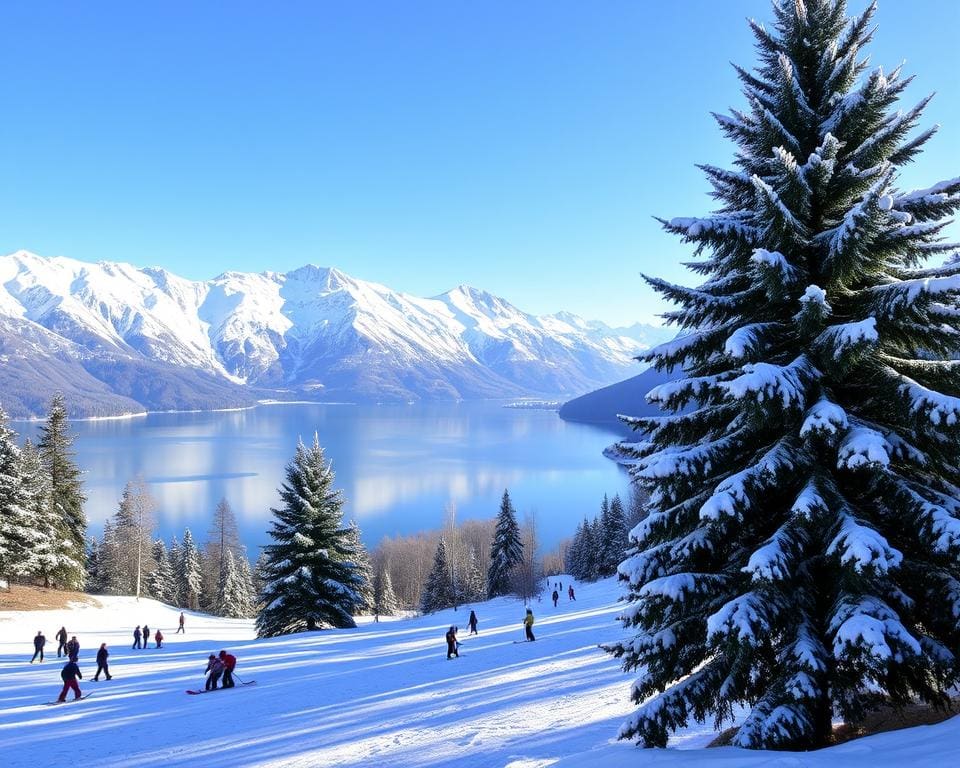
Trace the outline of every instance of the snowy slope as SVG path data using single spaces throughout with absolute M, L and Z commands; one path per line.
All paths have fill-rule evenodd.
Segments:
M 480 636 L 461 635 L 463 656 L 447 662 L 443 634 L 450 622 L 463 626 L 469 607 L 420 618 L 368 623 L 355 630 L 325 632 L 254 641 L 251 623 L 187 614 L 187 635 L 175 635 L 177 611 L 149 600 L 104 597 L 102 608 L 0 614 L 0 757 L 7 768 L 42 765 L 125 766 L 303 766 L 549 766 L 616 768 L 630 766 L 782 766 L 890 768 L 951 765 L 960 742 L 960 721 L 868 738 L 817 753 L 796 754 L 749 752 L 730 748 L 699 750 L 713 735 L 710 726 L 696 726 L 674 741 L 680 749 L 642 751 L 614 740 L 617 726 L 632 708 L 627 699 L 630 680 L 595 644 L 617 634 L 617 585 L 611 580 L 577 586 L 578 602 L 535 603 L 537 642 L 521 643 L 523 605 L 505 598 L 476 606 L 480 622 Z M 45 706 L 59 691 L 59 664 L 54 660 L 30 666 L 31 638 L 41 628 L 49 639 L 62 624 L 81 641 L 82 688 L 95 694 L 83 703 Z M 182 692 L 201 683 L 206 655 L 224 647 L 237 654 L 239 679 L 257 679 L 257 686 L 193 697 Z M 130 651 L 131 625 L 146 622 L 167 635 L 166 648 Z M 92 682 L 94 652 L 101 641 L 110 646 L 113 681 Z
M 118 395 L 129 397 L 149 410 L 176 405 L 158 401 L 144 381 L 159 375 L 183 376 L 190 372 L 222 386 L 223 405 L 237 405 L 238 386 L 308 391 L 328 400 L 407 400 L 578 394 L 623 377 L 634 368 L 633 356 L 670 333 L 655 327 L 615 329 L 565 313 L 542 318 L 524 313 L 501 298 L 464 286 L 428 300 L 402 293 L 376 283 L 358 280 L 334 268 L 308 266 L 286 273 L 226 273 L 206 282 L 189 281 L 160 269 L 138 269 L 128 264 L 102 262 L 93 264 L 21 251 L 0 258 L 0 320 L 23 327 L 34 326 L 60 342 L 35 345 L 38 357 L 51 357 L 52 346 Z M 112 381 L 116 376 L 136 383 L 118 389 Z M 8 391 L 0 377 L 0 402 Z M 0 343 L 8 336 L 0 326 Z

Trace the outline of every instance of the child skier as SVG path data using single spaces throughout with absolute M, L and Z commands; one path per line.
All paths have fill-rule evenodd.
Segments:
M 205 690 L 209 691 L 217 689 L 218 682 L 224 670 L 224 665 L 214 654 L 210 654 L 208 658 L 208 664 L 205 671 L 208 675 L 205 684 Z
M 79 657 L 80 644 L 76 637 L 77 636 L 72 636 L 70 641 L 66 645 L 67 654 L 70 661 L 77 662 Z
M 154 637 L 157 649 L 162 648 L 162 642 L 164 638 L 160 629 L 157 629 L 155 633 L 154 632 Z
M 74 700 L 80 699 L 82 695 L 77 679 L 82 679 L 82 674 L 75 660 L 68 660 L 61 672 L 61 677 L 63 681 L 63 688 L 57 700 L 58 704 L 65 702 L 68 690 L 73 690 L 74 694 Z
M 523 623 L 525 629 L 526 641 L 533 641 L 536 639 L 533 633 L 532 629 L 535 619 L 531 608 L 527 608 L 525 617 Z
M 445 636 L 447 644 L 447 659 L 451 659 L 453 657 L 459 657 L 458 648 L 459 644 L 456 637 L 457 627 L 451 625 Z
M 469 631 L 469 635 L 478 634 L 477 629 L 478 620 L 474 610 L 471 610 L 470 615 L 468 621 Z

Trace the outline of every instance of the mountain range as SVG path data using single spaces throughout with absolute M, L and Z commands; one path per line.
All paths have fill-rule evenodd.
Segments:
M 90 263 L 20 251 L 0 258 L 0 405 L 13 417 L 43 415 L 54 391 L 64 392 L 73 416 L 105 416 L 156 410 L 185 410 L 239 407 L 264 399 L 364 402 L 575 396 L 618 380 L 636 370 L 635 354 L 673 335 L 671 331 L 647 324 L 615 329 L 565 312 L 536 317 L 485 291 L 463 285 L 431 298 L 421 298 L 349 276 L 338 269 L 309 265 L 289 272 L 225 273 L 209 281 L 190 281 L 163 269 L 108 262 Z

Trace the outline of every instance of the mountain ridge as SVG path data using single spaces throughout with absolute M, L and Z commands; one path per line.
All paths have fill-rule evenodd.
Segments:
M 100 416 L 141 410 L 190 410 L 249 405 L 259 398 L 297 397 L 309 392 L 311 399 L 362 402 L 573 396 L 623 378 L 639 352 L 671 335 L 663 328 L 639 325 L 618 329 L 565 312 L 535 316 L 484 290 L 463 284 L 427 299 L 352 277 L 338 268 L 308 264 L 285 273 L 227 271 L 207 281 L 191 281 L 161 267 L 138 267 L 122 262 L 83 262 L 62 256 L 46 257 L 22 250 L 0 257 L 0 362 L 0 404 L 14 417 L 41 415 L 54 391 L 63 390 L 76 416 Z

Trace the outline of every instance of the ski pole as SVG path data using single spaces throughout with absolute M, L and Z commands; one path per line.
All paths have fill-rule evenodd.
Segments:
M 234 673 L 233 678 L 236 679 L 241 685 L 245 685 L 246 683 L 236 675 Z

